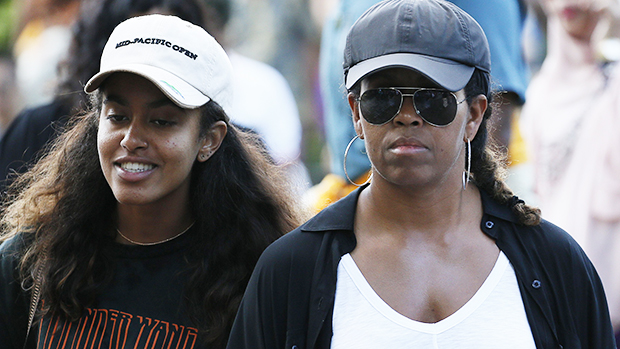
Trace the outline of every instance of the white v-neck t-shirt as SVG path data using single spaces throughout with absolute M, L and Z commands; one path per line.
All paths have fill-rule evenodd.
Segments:
M 333 334 L 331 348 L 335 349 L 366 348 L 429 348 L 490 349 L 503 348 L 534 349 L 535 345 L 522 300 L 514 270 L 504 253 L 500 252 L 499 256 L 490 274 L 472 298 L 453 314 L 436 323 L 424 323 L 407 318 L 394 310 L 375 293 L 349 254 L 344 255 L 339 264 L 333 318 Z

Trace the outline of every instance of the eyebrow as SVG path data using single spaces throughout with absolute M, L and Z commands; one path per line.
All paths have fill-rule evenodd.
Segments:
M 103 101 L 103 104 L 107 104 L 111 102 L 119 104 L 123 106 L 127 106 L 129 104 L 128 103 L 125 99 L 120 96 L 112 94 L 110 94 L 106 96 Z
M 157 108 L 170 105 L 174 107 L 181 108 L 178 106 L 169 99 L 169 98 L 166 97 L 162 98 L 162 99 L 151 102 L 147 104 L 150 108 Z

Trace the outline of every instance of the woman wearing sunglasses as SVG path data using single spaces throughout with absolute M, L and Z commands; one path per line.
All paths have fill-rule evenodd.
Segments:
M 2 244 L 0 248 L 0 348 L 195 348 L 224 348 L 248 279 L 261 252 L 271 242 L 300 223 L 285 180 L 265 154 L 257 139 L 231 126 L 228 116 L 232 99 L 232 67 L 223 49 L 204 29 L 173 16 L 151 15 L 130 18 L 115 27 L 103 51 L 100 71 L 88 81 L 84 90 L 92 96 L 92 108 L 72 121 L 67 131 L 56 140 L 50 153 L 10 187 L 16 195 L 4 208 Z
M 615 348 L 604 291 L 593 266 L 578 245 L 564 231 L 541 219 L 539 212 L 514 196 L 500 178 L 501 166 L 487 147 L 487 122 L 490 115 L 490 57 L 485 35 L 477 23 L 459 8 L 442 0 L 386 0 L 369 9 L 350 29 L 344 54 L 345 84 L 357 134 L 364 142 L 372 167 L 371 182 L 321 212 L 316 217 L 271 245 L 259 259 L 233 327 L 228 348 Z

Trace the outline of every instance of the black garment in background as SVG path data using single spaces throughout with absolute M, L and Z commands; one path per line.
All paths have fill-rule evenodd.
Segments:
M 5 132 L 0 140 L 0 193 L 4 192 L 6 187 L 10 182 L 10 174 L 14 172 L 21 173 L 25 172 L 37 157 L 41 154 L 40 150 L 43 149 L 48 142 L 56 138 L 65 125 L 71 110 L 70 104 L 62 100 L 56 99 L 50 103 L 42 106 L 23 110 L 13 121 Z

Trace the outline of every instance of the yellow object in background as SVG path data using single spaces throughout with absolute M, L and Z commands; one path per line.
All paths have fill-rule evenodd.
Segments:
M 323 209 L 347 195 L 358 187 L 350 183 L 346 179 L 334 174 L 327 174 L 322 181 L 308 190 L 304 195 L 304 200 L 316 214 Z M 356 179 L 356 183 L 361 184 L 365 183 L 370 175 L 370 170 L 368 172 Z

